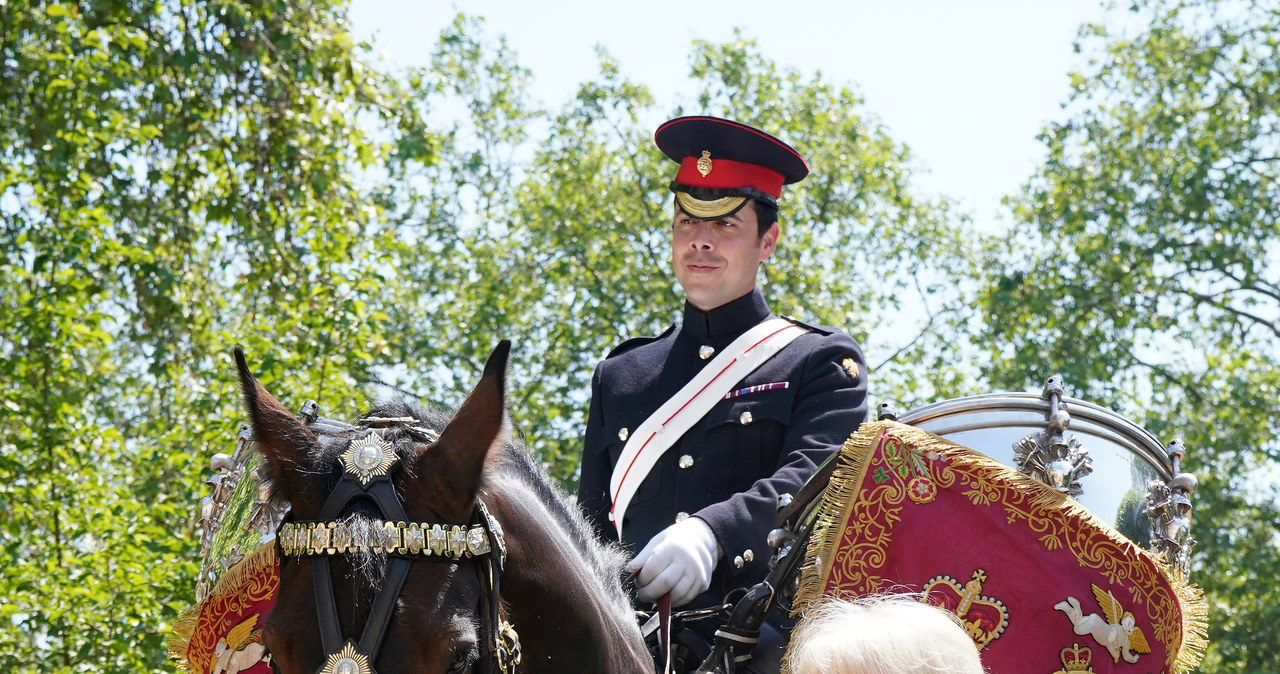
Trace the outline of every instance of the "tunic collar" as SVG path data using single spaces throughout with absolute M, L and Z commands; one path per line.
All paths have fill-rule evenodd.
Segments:
M 687 301 L 684 308 L 682 332 L 686 335 L 698 340 L 716 340 L 736 337 L 759 323 L 769 316 L 770 310 L 759 289 L 756 288 L 744 296 L 708 311 L 702 311 Z

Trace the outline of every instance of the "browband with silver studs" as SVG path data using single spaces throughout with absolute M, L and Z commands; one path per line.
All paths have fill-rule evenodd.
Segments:
M 292 557 L 345 554 L 351 552 L 375 551 L 388 554 L 432 556 L 459 559 L 487 554 L 491 549 L 488 531 L 484 525 L 465 526 L 381 521 L 374 520 L 372 534 L 356 541 L 351 528 L 346 522 L 288 522 L 280 527 L 278 538 L 283 554 Z

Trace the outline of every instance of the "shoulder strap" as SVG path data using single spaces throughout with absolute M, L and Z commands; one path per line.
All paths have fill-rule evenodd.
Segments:
M 610 517 L 621 541 L 622 522 L 630 502 L 641 483 L 665 451 L 696 423 L 735 385 L 808 329 L 781 318 L 771 318 L 762 322 L 738 337 L 670 399 L 661 406 L 634 431 L 625 445 L 613 470 L 610 481 L 611 506 Z

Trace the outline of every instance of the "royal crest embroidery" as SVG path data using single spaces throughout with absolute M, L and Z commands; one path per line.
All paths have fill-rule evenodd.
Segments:
M 696 167 L 701 176 L 705 178 L 713 170 L 713 164 L 710 158 L 710 151 L 704 149 L 701 153 L 701 157 L 697 160 Z
M 1092 636 L 1098 643 L 1105 647 L 1116 663 L 1122 656 L 1127 663 L 1136 664 L 1140 655 L 1150 653 L 1150 648 L 1141 629 L 1137 627 L 1135 617 L 1121 605 L 1111 592 L 1091 583 L 1093 595 L 1102 609 L 1105 618 L 1095 613 L 1084 615 L 1079 601 L 1072 596 L 1054 605 L 1055 609 L 1063 611 L 1071 621 L 1076 634 Z
M 279 568 L 275 544 L 268 543 L 262 545 L 224 573 L 203 601 L 183 613 L 176 622 L 169 646 L 171 656 L 179 660 L 179 670 L 196 674 L 270 674 L 270 656 L 261 640 L 261 620 L 274 606 L 279 585 Z
M 1060 649 L 1060 659 L 1063 667 L 1051 674 L 1094 674 L 1091 664 L 1092 654 L 1090 649 L 1081 647 L 1078 643 L 1074 643 L 1072 647 Z
M 980 594 L 987 578 L 985 570 L 978 569 L 973 572 L 971 579 L 962 586 L 958 581 L 947 575 L 935 576 L 924 585 L 922 601 L 941 607 L 956 615 L 960 624 L 973 640 L 980 651 L 1006 631 L 1009 623 L 1009 613 L 1003 601 Z
M 348 448 L 340 457 L 345 471 L 359 480 L 363 486 L 375 478 L 385 475 L 398 460 L 390 443 L 384 440 L 371 430 L 366 436 L 353 440 Z

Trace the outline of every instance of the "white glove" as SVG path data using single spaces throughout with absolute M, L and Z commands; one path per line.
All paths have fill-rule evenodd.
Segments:
M 667 528 L 652 538 L 647 544 L 627 565 L 629 572 L 640 570 L 637 580 L 637 597 L 651 603 L 670 591 L 673 607 L 684 605 L 709 588 L 711 577 L 720 554 L 719 545 L 708 523 L 697 517 L 690 517 Z

